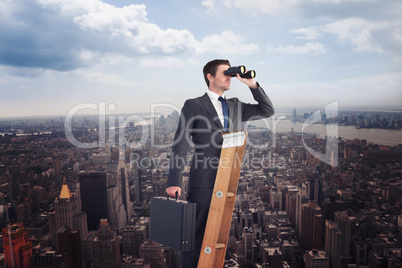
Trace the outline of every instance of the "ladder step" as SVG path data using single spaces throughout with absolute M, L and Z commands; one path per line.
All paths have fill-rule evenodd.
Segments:
M 215 248 L 217 249 L 224 248 L 226 245 L 223 243 L 219 243 L 215 245 L 217 246 Z
M 227 197 L 234 197 L 235 195 L 236 194 L 232 192 L 228 192 L 227 195 Z

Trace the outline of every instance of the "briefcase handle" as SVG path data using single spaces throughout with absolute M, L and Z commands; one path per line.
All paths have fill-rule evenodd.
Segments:
M 175 194 L 175 199 L 177 202 L 178 198 L 178 191 L 176 191 Z M 170 198 L 168 194 L 167 197 L 168 200 Z

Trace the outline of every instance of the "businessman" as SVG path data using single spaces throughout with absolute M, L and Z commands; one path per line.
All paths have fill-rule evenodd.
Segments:
M 203 68 L 204 79 L 208 87 L 207 91 L 203 96 L 185 101 L 182 109 L 178 126 L 174 139 L 170 162 L 170 167 L 166 192 L 169 196 L 174 197 L 177 192 L 180 197 L 182 182 L 182 174 L 186 164 L 185 160 L 190 144 L 194 144 L 194 153 L 191 165 L 189 179 L 189 188 L 186 200 L 197 204 L 195 250 L 191 252 L 182 252 L 181 264 L 183 268 L 197 267 L 209 210 L 210 203 L 215 181 L 223 138 L 222 133 L 241 130 L 241 122 L 266 118 L 274 115 L 274 109 L 269 98 L 254 78 L 249 79 L 236 76 L 240 81 L 247 85 L 257 104 L 242 103 L 238 98 L 225 99 L 225 92 L 230 89 L 232 76 L 223 74 L 230 66 L 230 61 L 217 59 L 209 62 Z

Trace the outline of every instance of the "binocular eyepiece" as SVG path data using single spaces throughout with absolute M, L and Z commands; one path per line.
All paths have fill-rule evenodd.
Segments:
M 224 72 L 225 75 L 229 75 L 233 77 L 236 76 L 237 72 L 242 78 L 249 78 L 247 79 L 253 78 L 256 76 L 256 72 L 253 70 L 247 71 L 246 73 L 246 69 L 244 65 L 239 65 L 241 66 L 236 66 L 228 68 L 229 69 Z

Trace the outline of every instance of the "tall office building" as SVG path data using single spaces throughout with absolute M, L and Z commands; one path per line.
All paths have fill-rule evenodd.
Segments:
M 329 268 L 329 258 L 325 251 L 317 250 L 311 250 L 305 253 L 305 268 Z
M 282 210 L 282 192 L 280 191 L 276 188 L 272 188 L 270 191 L 270 203 L 271 207 L 276 209 L 280 211 Z
M 4 258 L 6 267 L 21 268 L 32 268 L 32 242 L 28 241 L 27 234 L 22 223 L 17 222 L 10 225 L 2 229 L 2 232 L 4 244 Z
M 81 206 L 81 201 L 77 196 L 72 194 L 64 177 L 62 187 L 58 198 L 54 202 L 54 211 L 49 214 L 49 226 L 51 230 L 52 238 L 55 238 L 56 232 L 64 226 L 67 226 L 74 230 L 75 229 L 80 231 L 80 238 L 83 239 L 87 238 L 88 230 L 86 213 L 82 211 Z
M 87 215 L 88 230 L 93 231 L 98 230 L 100 219 L 109 218 L 108 213 L 108 205 L 107 188 L 106 173 L 94 172 L 95 173 L 84 174 L 80 174 L 79 178 L 81 202 L 83 211 L 85 211 Z
M 141 180 L 138 169 L 138 163 L 134 161 L 131 164 L 131 171 L 132 177 L 134 181 L 134 192 L 135 204 L 141 206 L 142 204 L 142 197 L 141 184 Z
M 81 246 L 81 241 L 80 236 L 78 230 L 73 230 L 69 227 L 63 227 L 58 230 L 56 234 L 57 242 L 57 251 L 62 254 L 63 260 L 63 264 L 65 268 L 83 268 L 83 262 Z
M 254 265 L 254 258 L 253 239 L 253 235 L 252 230 L 246 227 L 245 226 L 243 233 L 243 238 L 245 249 L 245 263 L 247 267 L 250 267 Z
M 342 250 L 342 256 L 345 257 L 350 256 L 351 236 L 351 230 L 352 220 L 350 216 L 349 218 L 347 211 L 339 211 L 335 212 L 335 218 L 334 220 L 337 225 L 342 233 L 342 245 L 343 243 Z
M 305 187 L 303 187 L 299 189 L 299 191 L 296 196 L 296 209 L 295 214 L 296 212 L 295 219 L 295 225 L 296 233 L 300 239 L 301 235 L 301 214 L 302 206 L 303 204 L 307 204 L 309 202 L 309 198 L 307 194 L 307 191 Z
M 321 208 L 317 205 L 316 205 L 314 201 L 311 201 L 307 204 L 302 205 L 301 218 L 301 229 L 300 244 L 301 250 L 307 250 L 318 249 L 320 250 L 324 248 L 324 219 Z
M 157 243 L 150 240 L 147 240 L 140 246 L 139 251 L 139 258 L 144 259 L 144 263 L 149 263 L 151 268 L 163 268 L 165 267 L 165 263 L 164 259 L 163 250 L 160 244 Z
M 120 255 L 119 240 L 117 236 L 111 229 L 108 223 L 107 219 L 101 219 L 100 222 L 98 232 L 96 236 L 90 238 L 90 244 L 92 264 L 91 267 L 96 268 L 116 268 L 120 267 Z
M 323 197 L 322 182 L 319 178 L 310 178 L 308 181 L 307 186 L 308 194 L 310 198 L 310 200 L 312 200 L 317 204 L 320 206 L 321 206 L 321 202 L 323 201 Z
M 117 167 L 113 164 L 111 171 L 107 174 L 108 188 L 107 187 L 108 213 L 109 217 L 108 218 L 111 229 L 118 232 L 119 231 L 126 226 L 129 219 L 134 211 L 133 204 L 130 200 L 129 187 L 129 176 L 125 161 L 124 160 L 124 156 L 120 151 L 119 161 Z
M 136 229 L 134 225 L 127 225 L 127 226 L 123 228 L 121 232 L 122 242 L 122 253 L 126 255 L 132 256 L 136 256 L 138 251 L 136 247 Z
M 340 230 L 339 229 L 337 224 L 330 220 L 326 220 L 325 225 L 325 250 L 327 253 L 329 258 L 330 266 L 332 268 L 337 268 L 341 267 L 341 259 L 342 245 L 343 247 L 342 240 L 342 234 Z
M 58 158 L 57 157 L 54 161 L 53 165 L 54 165 L 55 174 L 56 178 L 61 178 L 62 176 L 62 168 L 63 164 L 62 159 Z
M 118 179 L 115 177 L 116 181 L 116 185 L 111 185 L 109 184 L 107 189 L 108 213 L 109 217 L 108 218 L 111 229 L 115 231 L 118 231 L 126 226 L 127 222 L 127 214 L 125 208 L 123 204 L 120 184 Z M 112 174 L 108 174 L 108 176 L 115 176 Z
M 299 191 L 298 187 L 292 186 L 288 186 L 286 187 L 285 196 L 285 209 L 289 216 L 289 220 L 292 224 L 294 227 L 296 223 L 296 221 L 297 195 Z
M 122 195 L 122 201 L 126 212 L 126 216 L 127 220 L 129 219 L 134 212 L 134 207 L 133 203 L 130 198 L 129 177 L 129 173 L 125 162 L 123 156 L 120 156 L 120 158 L 117 169 L 117 177 L 118 185 L 121 189 L 120 191 Z

